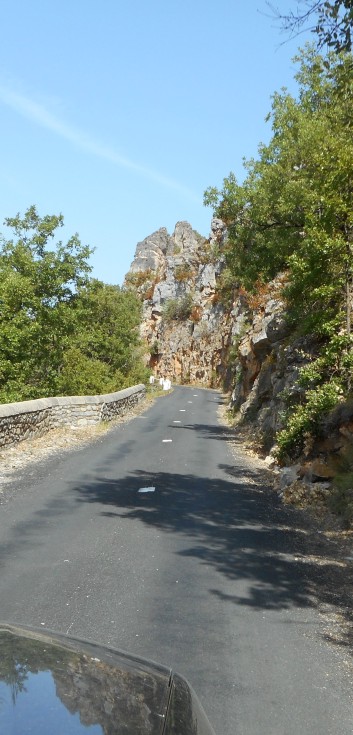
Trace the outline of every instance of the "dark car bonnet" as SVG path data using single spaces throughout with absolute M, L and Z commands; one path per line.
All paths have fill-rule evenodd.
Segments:
M 163 666 L 90 643 L 42 632 L 5 625 L 0 625 L 0 732 L 13 735 L 49 735 L 114 735 L 214 735 L 196 696 L 186 681 Z

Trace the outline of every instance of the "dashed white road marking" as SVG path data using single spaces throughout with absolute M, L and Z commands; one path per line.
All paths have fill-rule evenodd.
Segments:
M 151 486 L 152 487 L 144 487 L 139 489 L 138 492 L 139 493 L 143 493 L 154 492 L 156 488 Z
M 187 411 L 185 410 L 187 409 L 181 409 L 178 411 L 183 412 Z
M 177 423 L 179 424 L 182 422 L 179 420 L 173 420 L 173 423 Z
M 172 441 L 172 439 L 164 439 L 163 438 L 162 443 L 171 443 Z

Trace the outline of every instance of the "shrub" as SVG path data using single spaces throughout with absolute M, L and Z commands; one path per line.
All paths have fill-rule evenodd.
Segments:
M 176 282 L 180 282 L 185 281 L 191 279 L 195 274 L 190 264 L 191 263 L 184 263 L 176 266 L 174 274 Z
M 305 398 L 306 402 L 295 407 L 287 418 L 286 427 L 278 433 L 277 438 L 278 449 L 277 452 L 277 457 L 280 462 L 285 462 L 289 459 L 294 459 L 300 456 L 308 435 L 314 434 L 318 435 L 320 428 L 320 420 L 342 400 L 342 389 L 337 383 L 331 382 L 319 386 L 315 389 L 307 391 Z
M 175 321 L 186 321 L 190 317 L 193 307 L 193 299 L 190 292 L 179 299 L 171 299 L 166 302 L 163 309 L 162 316 L 163 319 L 168 322 Z
M 142 295 L 143 300 L 151 300 L 153 296 L 155 287 L 155 284 L 153 283 L 146 289 Z
M 147 269 L 147 270 L 135 272 L 129 272 L 125 279 L 127 285 L 133 287 L 138 288 L 142 285 L 146 284 L 146 282 L 152 279 L 152 273 L 151 269 Z
M 157 339 L 151 344 L 150 349 L 150 353 L 152 357 L 157 356 L 159 353 L 159 344 Z
M 217 284 L 217 291 L 213 298 L 220 302 L 225 308 L 231 308 L 231 307 L 236 296 L 239 292 L 239 282 L 235 278 L 233 274 L 227 266 L 221 273 L 218 279 Z

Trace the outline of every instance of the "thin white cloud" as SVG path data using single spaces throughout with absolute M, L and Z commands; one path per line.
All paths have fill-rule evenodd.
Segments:
M 25 96 L 0 85 L 0 101 L 27 119 L 65 139 L 75 146 L 95 156 L 106 160 L 120 167 L 134 171 L 139 175 L 153 181 L 162 186 L 177 190 L 181 194 L 198 203 L 200 199 L 195 193 L 175 180 L 169 178 L 160 173 L 145 167 L 119 154 L 113 149 L 102 144 L 92 138 L 83 131 L 61 120 L 47 110 L 44 106 L 37 103 Z

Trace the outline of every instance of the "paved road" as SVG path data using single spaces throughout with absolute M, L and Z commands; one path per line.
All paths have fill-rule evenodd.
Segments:
M 218 423 L 217 412 L 220 399 L 218 392 L 179 387 L 143 413 L 87 447 L 31 467 L 6 492 L 7 501 L 0 506 L 0 619 L 43 627 L 111 645 L 170 665 L 188 678 L 199 695 L 218 735 L 317 735 L 346 735 L 353 733 L 353 709 L 342 655 L 324 641 L 310 580 L 295 557 L 302 544 L 301 533 L 289 524 L 290 514 L 279 506 L 250 459 L 233 457 L 226 439 L 227 430 Z M 155 486 L 155 492 L 139 493 L 139 489 Z

